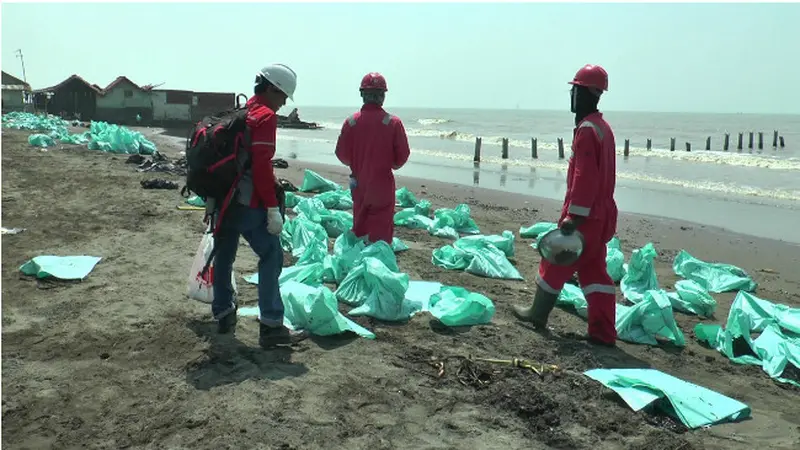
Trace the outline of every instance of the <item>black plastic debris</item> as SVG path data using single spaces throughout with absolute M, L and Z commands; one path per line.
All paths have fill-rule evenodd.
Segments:
M 282 187 L 285 192 L 297 192 L 298 190 L 299 189 L 288 180 L 281 178 L 280 177 L 277 181 L 280 186 Z
M 144 155 L 138 154 L 132 154 L 125 162 L 128 164 L 140 164 L 144 163 L 147 159 Z
M 164 189 L 175 190 L 179 188 L 179 186 L 176 182 L 170 181 L 163 179 L 151 179 L 147 180 L 142 180 L 140 183 L 143 189 Z
M 289 167 L 288 162 L 282 158 L 272 159 L 272 165 L 274 168 L 285 169 Z

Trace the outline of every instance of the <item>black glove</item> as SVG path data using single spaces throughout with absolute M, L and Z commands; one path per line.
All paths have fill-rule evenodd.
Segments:
M 575 232 L 576 228 L 575 224 L 570 217 L 564 219 L 559 227 L 563 235 L 567 236 L 571 235 Z

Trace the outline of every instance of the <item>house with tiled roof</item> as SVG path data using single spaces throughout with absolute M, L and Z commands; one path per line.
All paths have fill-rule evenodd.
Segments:
M 96 100 L 102 91 L 97 87 L 76 74 L 53 86 L 34 90 L 34 102 L 37 110 L 46 111 L 55 114 L 62 114 L 68 117 L 77 117 L 83 120 L 89 120 L 95 116 L 96 108 Z

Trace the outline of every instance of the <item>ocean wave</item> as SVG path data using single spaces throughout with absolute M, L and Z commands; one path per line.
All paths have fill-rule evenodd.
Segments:
M 668 149 L 654 148 L 649 151 L 645 148 L 629 147 L 629 156 L 636 157 L 655 157 L 683 161 L 768 169 L 779 170 L 800 170 L 800 160 L 794 158 L 782 159 L 762 153 L 753 153 L 749 151 L 712 151 L 698 150 L 690 153 L 683 150 L 669 151 Z M 477 137 L 473 134 L 456 131 L 446 131 L 426 129 L 409 129 L 406 133 L 410 136 L 439 138 L 445 140 L 474 143 Z M 528 156 L 532 145 L 531 140 L 509 139 L 509 154 L 513 158 L 515 152 L 513 149 L 525 148 Z M 481 140 L 483 145 L 501 146 L 504 138 L 500 136 L 483 136 Z M 557 143 L 537 140 L 537 151 L 557 150 Z M 565 155 L 569 153 L 571 142 L 565 139 L 564 144 Z M 624 156 L 624 150 L 623 146 L 617 146 L 617 155 Z
M 442 118 L 423 118 L 417 120 L 417 123 L 424 126 L 443 124 L 452 122 L 451 120 Z
M 653 157 L 679 161 L 777 170 L 800 171 L 800 159 L 794 158 L 779 158 L 769 155 L 773 150 L 765 150 L 760 153 L 747 150 L 739 151 L 735 150 L 726 152 L 698 150 L 691 152 L 683 150 L 669 151 L 668 149 L 654 148 L 650 150 L 638 147 L 629 147 L 629 154 L 630 158 Z M 446 131 L 431 129 L 411 128 L 406 130 L 409 137 L 436 138 L 444 140 L 474 144 L 477 135 L 453 130 Z M 511 160 L 517 157 L 529 158 L 532 140 L 509 139 L 509 155 Z M 296 135 L 279 134 L 279 138 L 296 141 L 321 142 L 335 142 L 335 140 L 312 137 L 308 134 L 315 131 L 311 131 Z M 555 155 L 558 144 L 554 141 L 537 140 L 537 150 L 540 155 Z M 503 136 L 482 136 L 482 146 L 501 147 Z M 564 139 L 564 151 L 568 158 L 570 150 L 571 141 Z M 620 157 L 625 155 L 623 146 L 617 146 L 617 153 Z M 330 124 L 332 128 L 337 129 L 341 126 Z M 472 155 L 469 151 L 468 159 L 472 159 Z M 416 152 L 416 147 L 412 142 L 412 146 Z M 519 150 L 524 149 L 524 154 Z
M 724 194 L 785 200 L 800 201 L 800 192 L 778 189 L 765 189 L 744 185 L 729 183 L 706 181 L 694 181 L 669 178 L 657 175 L 623 171 L 617 171 L 617 179 L 661 184 L 695 190 L 701 190 Z M 492 164 L 520 167 L 540 168 L 564 171 L 567 169 L 567 161 L 518 160 L 495 157 L 483 157 L 482 162 Z M 451 153 L 433 150 L 415 149 L 413 153 L 432 157 L 463 161 L 472 161 L 472 155 Z

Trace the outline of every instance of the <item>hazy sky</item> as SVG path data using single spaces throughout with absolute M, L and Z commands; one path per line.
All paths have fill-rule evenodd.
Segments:
M 75 73 L 103 87 L 120 74 L 140 84 L 165 82 L 163 88 L 250 93 L 255 70 L 270 62 L 285 62 L 299 74 L 296 105 L 354 106 L 359 103 L 357 89 L 361 76 L 368 71 L 381 71 L 387 78 L 389 87 L 388 106 L 405 107 L 564 109 L 568 107 L 567 82 L 583 63 L 602 64 L 610 73 L 610 89 L 601 104 L 605 110 L 782 113 L 800 114 L 800 90 L 795 86 L 800 70 L 800 4 L 372 4 L 360 3 L 338 4 L 2 4 L 2 69 L 22 78 L 20 62 L 13 51 L 23 49 L 28 81 L 35 88 L 50 86 Z

